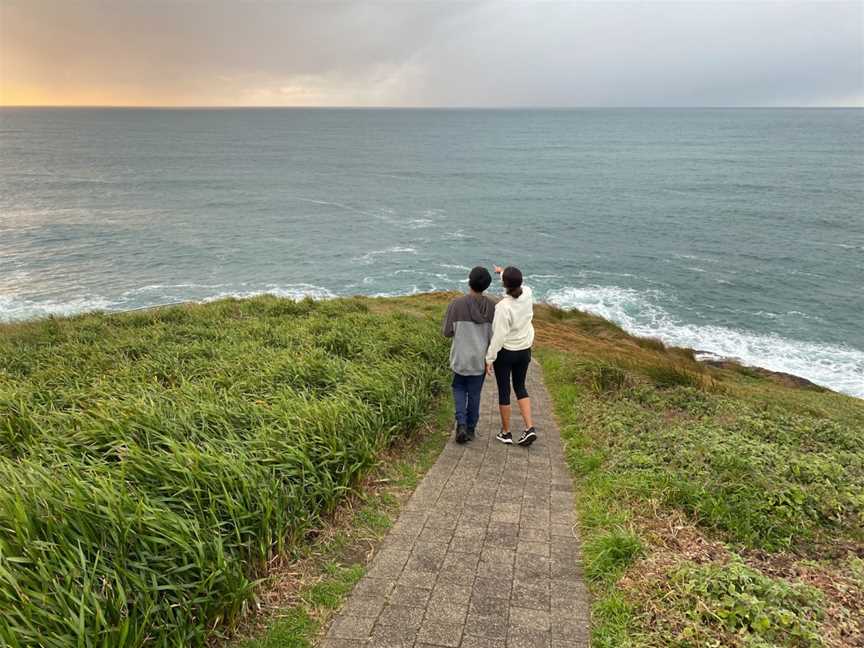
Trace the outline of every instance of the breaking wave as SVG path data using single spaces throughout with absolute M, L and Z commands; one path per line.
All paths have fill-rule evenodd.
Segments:
M 721 326 L 688 324 L 677 319 L 659 304 L 664 294 L 657 290 L 640 291 L 614 286 L 588 286 L 553 289 L 546 294 L 546 301 L 566 309 L 578 309 L 595 314 L 615 322 L 632 334 L 660 339 L 666 344 L 700 350 L 720 357 L 736 359 L 744 364 L 800 376 L 813 382 L 850 395 L 864 398 L 864 351 L 853 348 L 785 338 L 774 334 L 765 334 Z

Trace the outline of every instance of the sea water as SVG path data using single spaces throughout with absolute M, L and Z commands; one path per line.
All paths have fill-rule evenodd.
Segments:
M 390 295 L 463 288 L 471 265 L 519 265 L 540 298 L 566 308 L 580 308 L 614 320 L 632 332 L 803 377 L 853 395 L 864 393 L 864 110 L 813 109 L 695 110 L 442 110 L 242 109 L 220 110 L 0 109 L 0 321 L 93 310 L 120 310 L 170 302 L 271 293 L 296 298 L 357 294 Z

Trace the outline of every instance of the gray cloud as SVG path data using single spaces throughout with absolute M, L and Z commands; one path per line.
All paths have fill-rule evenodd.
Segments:
M 150 1 L 0 0 L 0 84 L 5 102 L 32 95 L 41 103 L 98 103 L 172 105 L 400 105 L 521 106 L 864 105 L 864 5 L 859 2 L 828 3 L 756 2 L 593 2 L 360 2 Z

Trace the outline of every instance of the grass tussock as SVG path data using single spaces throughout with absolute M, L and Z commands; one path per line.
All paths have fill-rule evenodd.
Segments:
M 297 303 L 266 297 L 115 315 L 100 314 L 0 327 L 0 528 L 0 643 L 15 647 L 122 646 L 195 646 L 243 616 L 258 579 L 273 556 L 291 550 L 378 460 L 381 450 L 421 422 L 445 384 L 446 343 L 438 334 L 438 317 L 421 316 L 432 307 L 419 302 L 411 314 L 363 300 Z
M 864 402 L 837 394 L 798 386 L 785 379 L 731 365 L 714 368 L 698 364 L 689 350 L 666 348 L 655 341 L 637 339 L 590 316 L 539 308 L 536 318 L 540 358 L 562 428 L 568 461 L 579 479 L 578 507 L 583 529 L 586 574 L 594 590 L 593 646 L 827 646 L 864 645 L 864 581 L 853 573 L 864 548 Z
M 452 413 L 449 399 L 441 398 L 434 414 L 415 436 L 399 440 L 385 452 L 379 465 L 367 475 L 357 493 L 343 501 L 311 541 L 299 547 L 299 559 L 284 560 L 274 568 L 257 601 L 259 609 L 243 623 L 232 640 L 224 644 L 236 648 L 312 648 L 353 587 L 365 573 L 378 543 L 396 520 L 401 508 L 425 472 L 434 463 L 452 429 Z

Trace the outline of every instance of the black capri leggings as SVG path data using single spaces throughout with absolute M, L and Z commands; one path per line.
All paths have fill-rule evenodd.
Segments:
M 510 380 L 512 372 L 513 389 L 518 400 L 529 397 L 525 384 L 526 377 L 531 358 L 531 348 L 515 351 L 504 349 L 499 351 L 493 366 L 498 388 L 499 405 L 510 405 Z

